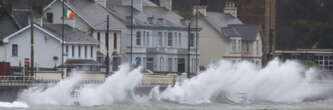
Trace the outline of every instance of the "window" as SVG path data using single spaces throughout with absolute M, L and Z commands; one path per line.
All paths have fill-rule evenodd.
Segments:
M 189 41 L 189 45 L 190 47 L 194 47 L 195 41 L 195 36 L 192 32 L 190 35 Z
M 245 44 L 243 46 L 243 50 L 244 48 L 243 52 L 245 53 L 249 53 L 250 51 L 250 43 L 246 41 L 242 43 Z
M 240 52 L 241 49 L 240 42 L 241 44 L 240 40 L 235 39 L 231 39 L 229 45 L 229 49 L 230 53 L 235 53 Z
M 148 32 L 146 33 L 147 43 L 148 48 L 150 45 L 150 33 Z
M 92 45 L 90 49 L 91 55 L 90 55 L 92 59 L 94 54 L 93 47 Z
M 88 49 L 87 48 L 89 47 L 85 46 L 84 47 L 84 57 L 87 58 L 87 53 Z
M 154 58 L 152 57 L 148 57 L 147 60 L 146 65 L 147 69 L 153 71 L 154 69 Z
M 79 44 L 78 49 L 78 57 L 81 57 L 81 46 Z
M 139 45 L 137 46 L 141 45 L 141 32 L 139 30 L 136 35 L 136 45 Z
M 164 58 L 162 56 L 160 59 L 160 71 L 164 71 L 163 67 L 164 63 Z
M 259 42 L 260 41 L 256 40 L 256 52 L 258 56 L 259 54 L 259 49 L 260 51 L 259 46 Z
M 241 40 L 236 40 L 236 44 L 237 50 L 235 51 L 240 52 L 241 50 Z
M 178 37 L 179 41 L 178 39 L 179 45 L 180 49 L 182 47 L 181 43 L 182 45 L 181 33 L 179 33 Z
M 164 32 L 164 38 L 163 36 L 164 42 L 164 46 L 167 46 L 168 44 L 168 36 L 167 38 L 168 34 L 167 32 Z
M 72 45 L 72 57 L 75 57 L 75 47 L 76 46 Z
M 53 13 L 47 13 L 46 16 L 47 22 L 52 23 L 53 23 Z
M 174 35 L 175 37 L 175 45 L 179 44 L 177 43 L 178 39 L 178 35 L 175 31 Z
M 120 64 L 120 57 L 113 57 L 112 60 L 113 58 L 112 63 L 112 69 L 113 71 L 117 71 L 120 69 L 118 68 Z
M 164 19 L 162 18 L 158 18 L 158 22 L 159 24 L 163 24 L 164 23 Z
M 114 49 L 117 49 L 118 44 L 117 43 L 118 39 L 117 36 L 118 38 L 117 33 L 114 33 L 114 40 L 113 45 L 114 43 Z
M 147 20 L 149 24 L 153 24 L 154 17 L 148 17 Z
M 18 45 L 17 44 L 13 44 L 12 47 L 12 55 L 13 57 L 17 57 L 18 55 Z
M 145 47 L 146 43 L 146 33 L 147 32 L 143 31 L 143 39 L 142 37 L 143 41 L 143 44 Z
M 100 32 L 97 32 L 97 40 L 100 41 L 100 34 L 101 36 Z
M 63 56 L 68 56 L 69 48 L 69 47 L 70 46 L 66 45 L 65 55 Z
M 158 44 L 161 48 L 163 45 L 163 33 L 162 32 L 158 32 Z
M 178 72 L 182 72 L 181 73 L 185 72 L 185 59 L 183 58 L 178 58 Z
M 168 58 L 168 71 L 172 71 L 172 58 Z
M 173 36 L 172 32 L 169 32 L 168 35 L 168 46 L 172 46 L 173 44 L 173 38 L 172 34 Z

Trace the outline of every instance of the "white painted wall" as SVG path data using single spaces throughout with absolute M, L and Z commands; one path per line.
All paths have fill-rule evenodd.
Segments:
M 54 64 L 59 65 L 61 62 L 61 45 L 59 41 L 55 39 L 43 32 L 37 29 L 34 30 L 35 51 L 35 64 L 37 67 L 50 68 L 54 67 L 56 65 Z M 16 36 L 9 39 L 9 43 L 5 44 L 5 53 L 7 57 L 6 60 L 7 61 L 11 63 L 11 66 L 19 66 L 20 61 L 23 67 L 25 57 L 26 58 L 30 58 L 30 30 L 28 29 Z M 12 45 L 17 43 L 18 47 L 18 56 L 12 56 Z M 58 57 L 59 61 L 54 61 L 53 58 L 54 56 Z
M 121 50 L 121 41 L 120 43 L 122 36 L 122 35 L 120 31 L 116 32 L 114 31 L 110 31 L 109 34 L 109 53 L 112 54 L 113 52 L 117 52 L 119 54 Z M 97 40 L 98 32 L 100 33 L 100 46 L 99 51 L 100 51 L 105 54 L 106 54 L 106 44 L 105 46 L 106 41 L 105 38 L 106 40 L 105 33 L 107 32 L 103 31 L 94 31 L 93 33 L 93 37 Z M 115 49 L 114 47 L 115 33 L 117 37 L 116 41 L 117 39 L 116 43 L 117 41 L 117 48 Z
M 154 59 L 154 71 L 162 71 L 177 72 L 178 70 L 178 58 L 184 58 L 185 60 L 185 67 L 186 67 L 185 71 L 187 71 L 187 55 L 180 55 L 177 51 L 181 49 L 183 50 L 187 50 L 188 46 L 188 35 L 186 30 L 168 30 L 148 29 L 144 29 L 140 28 L 142 29 L 135 29 L 133 32 L 133 54 L 134 52 L 132 59 L 133 59 L 132 63 L 136 65 L 135 58 L 140 56 L 141 60 L 141 64 L 145 67 L 146 67 L 147 57 L 150 57 L 147 53 L 147 49 L 150 48 L 155 48 L 165 52 L 154 56 L 152 56 Z M 191 68 L 191 72 L 195 72 L 195 62 L 191 62 L 193 61 L 191 60 L 195 58 L 195 46 L 191 48 L 191 54 L 192 52 L 190 63 Z M 141 45 L 136 45 L 136 37 L 137 31 L 141 31 Z M 168 46 L 168 34 L 170 31 L 173 35 L 173 44 L 172 46 Z M 171 70 L 169 70 L 168 59 L 169 58 L 173 59 L 172 60 L 172 66 Z M 159 41 L 159 37 L 161 37 L 157 34 L 162 31 L 162 43 L 160 45 Z M 130 47 L 130 40 L 127 40 L 127 43 L 122 47 Z M 161 62 L 161 58 L 163 58 L 165 62 Z M 148 31 L 149 35 L 149 36 L 143 32 L 147 33 Z M 130 34 L 129 32 L 129 37 L 126 39 L 130 39 Z M 180 36 L 179 38 L 179 34 L 180 32 Z M 181 40 L 178 39 L 180 38 Z M 200 55 L 200 50 L 199 53 Z
M 199 21 L 199 26 L 202 27 L 202 31 L 200 33 L 199 47 L 200 53 L 200 66 L 204 66 L 206 67 L 210 64 L 218 61 L 222 59 L 232 60 L 234 61 L 247 60 L 255 62 L 258 62 L 258 66 L 261 66 L 262 64 L 261 60 L 262 56 L 262 40 L 259 32 L 255 41 L 251 42 L 250 43 L 250 52 L 247 54 L 241 53 L 243 52 L 237 53 L 230 53 L 229 48 L 230 50 L 229 46 L 230 40 L 225 38 L 224 36 L 220 34 L 211 27 L 211 26 L 201 19 Z M 258 41 L 258 52 L 257 54 L 257 49 L 256 47 Z M 242 45 L 243 44 L 239 45 L 242 46 Z
M 66 53 L 66 48 L 67 48 L 66 46 L 68 45 L 68 56 L 63 57 L 66 59 L 64 60 L 71 59 L 79 59 L 94 60 L 96 61 L 97 57 L 96 59 L 97 54 L 96 56 L 97 52 L 97 45 L 80 44 L 81 48 L 81 55 L 79 58 L 79 44 L 70 44 L 66 44 L 64 48 L 64 53 Z M 85 46 L 87 46 L 87 57 L 85 57 Z M 74 57 L 73 54 L 73 50 L 72 52 L 73 48 L 71 47 L 74 47 Z M 93 52 L 92 54 L 94 55 L 92 56 L 91 57 L 91 53 L 92 51 Z M 93 50 L 91 51 L 91 48 L 93 48 Z
M 228 43 L 226 39 L 222 38 L 221 39 L 222 35 L 217 32 L 209 25 L 204 21 L 201 18 L 199 21 L 199 25 L 202 29 L 200 32 L 199 48 L 200 52 L 200 65 L 203 66 L 208 66 L 208 65 L 217 61 L 218 61 L 223 58 L 223 56 L 227 54 L 228 52 Z

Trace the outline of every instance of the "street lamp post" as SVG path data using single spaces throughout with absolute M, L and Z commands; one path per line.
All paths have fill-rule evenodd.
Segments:
M 106 67 L 107 65 L 106 70 L 106 74 L 104 75 L 108 76 L 110 72 L 110 63 L 109 48 L 109 15 L 107 15 L 107 26 L 106 24 L 107 27 L 105 36 L 106 44 L 105 42 L 106 46 L 106 52 L 107 50 L 106 55 L 107 53 L 106 58 Z
M 188 56 L 187 60 L 188 58 L 187 62 L 188 60 L 187 70 L 188 74 L 187 72 L 187 77 L 190 78 L 190 72 L 191 74 L 190 67 L 190 62 L 191 48 L 191 20 L 189 20 L 188 23 L 188 54 L 187 58 Z
M 131 0 L 131 20 L 130 18 L 131 22 L 131 26 L 130 35 L 131 33 L 130 38 L 130 44 L 131 42 L 130 47 L 130 64 L 132 64 L 133 56 L 133 33 L 134 25 L 133 21 L 134 17 L 134 10 L 133 3 L 134 5 L 133 0 Z
M 198 61 L 199 63 L 198 58 L 198 48 L 199 42 L 198 44 L 199 40 L 199 31 L 198 33 L 199 29 L 199 25 L 198 27 L 199 23 L 198 25 L 199 13 L 198 11 L 200 10 L 198 8 L 200 7 L 196 7 L 196 55 L 195 64 L 196 62 L 195 72 L 198 73 Z
M 31 61 L 30 63 L 31 67 L 31 76 L 35 75 L 34 74 L 34 27 L 33 14 L 33 10 L 34 0 L 32 0 L 31 3 L 31 11 L 30 9 L 31 13 L 30 22 L 31 29 L 31 33 L 30 31 L 31 35 L 31 51 L 30 49 L 31 57 L 30 55 L 31 59 L 30 57 Z

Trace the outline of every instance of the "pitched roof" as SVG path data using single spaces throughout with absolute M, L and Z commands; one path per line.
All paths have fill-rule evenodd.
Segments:
M 219 12 L 207 12 L 207 14 L 208 15 L 204 16 L 204 20 L 212 27 L 216 30 L 216 31 L 221 32 L 221 28 L 226 27 L 230 24 L 244 24 L 240 20 L 228 14 L 226 14 Z
M 110 29 L 113 30 L 120 30 L 126 27 L 117 19 L 109 13 L 107 9 L 97 4 L 92 2 L 89 0 L 68 0 L 68 4 L 72 9 L 75 12 L 90 25 L 93 29 L 98 30 L 106 30 L 106 19 L 107 15 L 110 15 L 110 26 L 111 24 Z
M 221 29 L 222 33 L 228 38 L 233 37 L 241 37 L 243 41 L 244 40 L 248 40 L 253 41 L 251 40 L 256 40 L 256 38 L 258 34 L 259 32 L 260 34 L 261 29 L 259 25 L 249 24 L 230 24 L 232 25 L 228 25 L 228 27 L 225 27 Z
M 29 23 L 29 18 L 31 14 L 29 11 L 22 11 L 22 9 L 31 9 L 31 6 L 32 0 L 11 0 L 13 1 L 12 4 L 12 8 L 15 10 L 12 10 L 12 13 L 15 18 L 15 19 L 18 23 L 21 28 L 22 28 L 28 25 Z M 42 5 L 44 7 L 51 3 L 54 0 L 40 0 L 43 2 Z M 40 2 L 39 0 L 38 2 Z M 37 11 L 36 9 L 35 11 Z
M 65 43 L 76 44 L 92 44 L 94 45 L 99 43 L 98 41 L 88 35 L 83 32 L 80 31 L 65 24 L 65 26 L 64 24 L 65 30 L 64 35 L 65 33 L 64 39 Z M 60 41 L 61 41 L 62 37 L 61 38 L 62 32 L 62 24 L 47 24 L 42 27 L 36 24 L 34 24 L 34 28 L 39 30 Z M 30 29 L 30 25 L 29 25 L 25 27 L 16 32 L 9 35 L 4 38 L 3 39 L 4 42 L 9 42 L 9 39 L 17 35 L 26 30 Z
M 81 31 L 66 24 L 64 26 L 64 41 L 68 43 L 72 43 L 89 44 L 98 44 L 99 42 L 89 35 Z M 60 39 L 61 39 L 62 33 L 62 24 L 48 24 L 44 25 L 44 28 L 55 35 Z
M 1 29 L 0 34 L 0 41 L 9 35 L 13 33 L 14 33 L 19 30 L 19 27 L 15 22 L 12 16 L 8 14 L 4 8 L 0 8 L 0 31 Z
M 144 6 L 142 11 L 139 11 L 135 10 L 134 15 L 134 24 L 137 26 L 155 26 L 174 27 L 187 27 L 180 21 L 184 18 L 174 12 L 166 9 L 162 7 L 156 6 Z M 115 5 L 109 8 L 112 13 L 120 19 L 121 19 L 123 23 L 128 25 L 130 24 L 130 20 L 128 20 L 128 16 L 129 18 L 131 13 L 131 7 L 129 6 Z M 149 23 L 148 18 L 152 18 L 153 19 L 153 23 Z M 163 20 L 162 23 L 158 23 L 159 18 L 161 20 Z

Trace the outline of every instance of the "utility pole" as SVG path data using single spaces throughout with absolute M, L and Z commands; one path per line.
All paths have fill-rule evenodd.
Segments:
M 110 63 L 109 48 L 109 15 L 107 15 L 107 26 L 106 24 L 107 27 L 105 36 L 106 44 L 105 42 L 107 54 L 106 52 L 107 55 L 106 56 L 106 64 L 107 68 L 106 66 L 106 72 L 105 76 L 107 77 L 109 75 L 110 71 Z
M 130 38 L 130 44 L 131 42 L 130 47 L 130 64 L 132 64 L 133 56 L 133 36 L 134 22 L 133 21 L 134 17 L 134 13 L 133 0 L 131 0 L 131 30 L 130 35 L 131 33 Z
M 31 51 L 30 49 L 31 57 L 30 55 L 31 59 L 30 57 L 31 61 L 30 63 L 31 67 L 31 76 L 34 76 L 34 27 L 33 14 L 33 10 L 34 0 L 31 0 L 31 13 L 30 22 L 31 30 L 30 28 L 31 32 L 30 31 L 31 35 L 31 42 L 30 40 L 31 44 Z
M 188 68 L 187 67 L 188 70 L 187 77 L 190 78 L 190 72 L 191 74 L 190 67 L 190 62 L 191 48 L 191 22 L 193 21 L 189 20 L 188 27 L 188 59 L 187 57 L 188 61 L 188 66 L 187 64 Z
M 197 75 L 198 71 L 198 48 L 199 42 L 198 44 L 199 40 L 199 32 L 198 34 L 199 28 L 198 23 L 199 15 L 199 11 L 198 13 L 199 9 L 198 8 L 200 7 L 196 7 L 196 55 L 195 64 L 196 62 L 195 72 Z
M 62 68 L 61 72 L 62 70 L 61 75 L 63 79 L 64 77 L 64 67 L 65 69 L 64 62 L 64 35 L 65 37 L 64 33 L 65 29 L 64 30 L 65 18 L 65 5 L 64 0 L 62 0 L 62 16 L 63 14 L 62 23 L 62 35 L 61 48 L 62 52 L 61 53 L 61 58 Z

